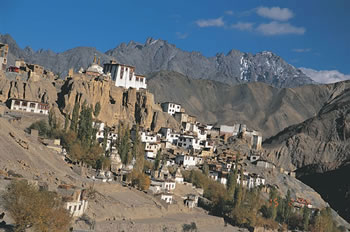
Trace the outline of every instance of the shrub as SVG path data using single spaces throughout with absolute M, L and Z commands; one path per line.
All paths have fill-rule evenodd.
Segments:
M 36 231 L 47 232 L 51 231 L 53 232 L 68 231 L 70 224 L 71 218 L 67 210 L 63 208 L 62 203 L 56 193 L 47 191 L 39 191 L 33 186 L 27 183 L 27 181 L 22 180 L 20 181 L 12 181 L 9 185 L 6 192 L 2 194 L 4 208 L 9 212 L 15 223 L 15 231 L 23 231 L 28 228 L 32 228 Z

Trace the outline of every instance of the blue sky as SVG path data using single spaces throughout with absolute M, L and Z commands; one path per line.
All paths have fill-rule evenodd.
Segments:
M 350 13 L 350 0 L 344 0 L 244 0 L 186 0 L 169 1 L 163 0 L 155 1 L 133 0 L 123 1 L 101 0 L 97 1 L 85 0 L 35 1 L 6 0 L 1 2 L 0 15 L 0 34 L 9 33 L 23 49 L 27 44 L 35 50 L 42 48 L 60 52 L 78 46 L 92 46 L 103 52 L 123 42 L 135 41 L 143 43 L 148 37 L 160 38 L 166 40 L 180 48 L 189 51 L 198 51 L 207 56 L 213 56 L 217 53 L 222 52 L 226 54 L 231 49 L 254 53 L 266 50 L 276 53 L 295 66 L 311 68 L 317 70 L 337 70 L 346 74 L 350 74 Z

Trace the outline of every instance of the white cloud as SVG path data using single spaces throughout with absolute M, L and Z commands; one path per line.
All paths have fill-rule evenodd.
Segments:
M 224 12 L 226 15 L 233 15 L 234 14 L 232 10 L 229 10 Z
M 224 24 L 223 17 L 220 17 L 216 19 L 205 19 L 197 20 L 195 23 L 200 27 L 220 27 L 224 26 L 225 22 Z
M 186 33 L 176 32 L 177 38 L 180 39 L 186 39 L 188 37 L 188 33 Z
M 232 24 L 231 26 L 232 28 L 244 31 L 245 30 L 251 31 L 253 28 L 254 23 L 244 22 L 239 22 L 235 24 Z
M 274 7 L 270 8 L 266 7 L 261 7 L 257 8 L 257 14 L 263 17 L 275 20 L 283 21 L 287 21 L 288 20 L 294 16 L 293 12 L 287 8 Z
M 291 50 L 294 52 L 301 53 L 310 52 L 311 50 L 311 48 L 296 48 Z
M 280 23 L 275 21 L 271 21 L 273 22 L 260 24 L 256 29 L 259 32 L 265 35 L 271 36 L 275 35 L 294 34 L 301 35 L 305 33 L 306 29 L 302 27 L 298 27 L 294 26 L 289 23 Z
M 350 80 L 350 75 L 343 74 L 336 70 L 323 70 L 319 71 L 307 68 L 300 68 L 300 70 L 315 81 L 319 83 L 333 83 L 346 80 Z

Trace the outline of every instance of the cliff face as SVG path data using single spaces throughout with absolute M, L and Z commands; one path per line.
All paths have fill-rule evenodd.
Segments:
M 136 89 L 125 89 L 116 87 L 109 81 L 104 81 L 92 79 L 88 80 L 75 80 L 71 79 L 66 81 L 62 87 L 62 90 L 59 94 L 58 102 L 61 110 L 64 114 L 71 115 L 75 104 L 83 104 L 86 100 L 86 104 L 94 106 L 99 102 L 101 106 L 101 110 L 97 118 L 97 119 L 107 123 L 110 126 L 119 122 L 122 121 L 129 123 L 140 123 L 141 127 L 149 128 L 151 126 L 155 107 L 153 97 L 154 95 L 144 90 L 136 91 Z
M 126 89 L 115 87 L 112 82 L 103 80 L 82 78 L 69 79 L 65 81 L 61 80 L 55 80 L 43 79 L 38 82 L 28 80 L 21 75 L 13 74 L 10 76 L 0 73 L 0 102 L 5 102 L 9 99 L 14 98 L 18 98 L 48 103 L 52 107 L 56 108 L 56 113 L 61 113 L 61 118 L 63 121 L 63 115 L 69 114 L 70 118 L 75 104 L 82 104 L 86 101 L 88 105 L 96 106 L 97 102 L 101 104 L 101 109 L 97 118 L 109 126 L 115 125 L 120 121 L 130 124 L 138 123 L 145 128 L 153 128 L 158 129 L 163 126 L 178 127 L 177 122 L 169 115 L 163 112 L 159 105 L 154 104 L 154 95 L 146 90 Z
M 57 99 L 57 89 L 56 87 L 58 83 L 53 82 L 49 79 L 43 79 L 39 82 L 36 82 L 29 79 L 23 77 L 23 75 L 18 75 L 14 73 L 8 74 L 0 73 L 0 102 L 6 102 L 8 99 L 15 98 L 25 99 L 47 103 L 55 103 Z

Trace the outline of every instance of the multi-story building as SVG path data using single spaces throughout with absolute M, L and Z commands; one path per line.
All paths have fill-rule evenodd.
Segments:
M 179 147 L 181 147 L 185 149 L 190 149 L 199 150 L 201 149 L 200 140 L 192 136 L 182 135 L 178 138 L 177 145 Z
M 128 65 L 118 63 L 112 60 L 108 63 L 104 64 L 103 72 L 107 74 L 110 73 L 111 75 L 111 80 L 115 82 L 115 86 L 120 87 L 129 88 L 142 89 L 146 89 L 147 87 L 146 81 L 146 77 L 135 73 L 135 67 Z
M 171 115 L 173 115 L 177 112 L 180 112 L 181 110 L 181 105 L 176 103 L 170 102 L 165 102 L 161 104 L 162 110 L 167 113 Z
M 17 110 L 27 112 L 42 114 L 44 114 L 48 115 L 49 111 L 49 106 L 48 104 L 34 101 L 30 101 L 21 99 L 12 99 L 11 101 L 11 105 L 10 109 L 13 110 Z

